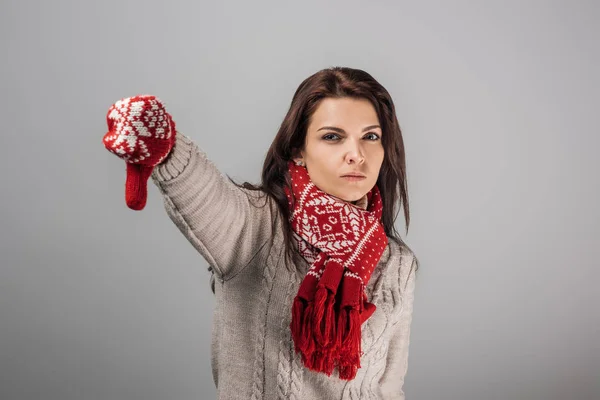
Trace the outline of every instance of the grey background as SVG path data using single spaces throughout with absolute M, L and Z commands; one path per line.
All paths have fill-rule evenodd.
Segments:
M 125 164 L 102 147 L 107 107 L 120 98 L 145 93 L 159 95 L 175 119 L 180 131 L 195 139 L 222 171 L 239 180 L 258 181 L 264 155 L 301 81 L 321 68 L 339 64 L 367 70 L 392 93 L 406 142 L 412 224 L 406 240 L 421 259 L 413 317 L 409 365 L 405 388 L 408 399 L 600 399 L 599 303 L 600 213 L 599 147 L 599 2 L 590 1 L 373 1 L 303 2 L 30 1 L 3 0 L 0 9 L 0 114 L 2 138 L 0 232 L 0 399 L 214 399 L 209 350 L 213 301 L 206 264 L 167 217 L 158 190 L 150 183 L 148 205 L 139 213 L 126 208 L 124 198 Z

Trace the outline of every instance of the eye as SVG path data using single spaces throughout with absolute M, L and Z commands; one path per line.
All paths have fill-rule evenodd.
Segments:
M 370 136 L 375 138 L 371 139 L 373 141 L 379 140 L 380 138 L 378 134 L 374 133 L 373 134 L 372 132 L 368 134 L 364 137 Z
M 337 134 L 331 133 L 329 133 L 325 135 L 321 138 L 327 141 L 331 141 L 333 140 L 329 140 L 328 137 L 332 137 L 330 136 L 337 137 L 339 140 L 339 136 Z

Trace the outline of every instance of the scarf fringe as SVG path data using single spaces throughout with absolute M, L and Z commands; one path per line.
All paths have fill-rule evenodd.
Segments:
M 292 307 L 292 312 L 291 331 L 293 338 L 296 353 L 301 352 L 305 345 L 303 338 L 302 331 L 302 320 L 301 316 L 303 315 L 305 307 L 304 302 L 297 296 L 294 301 Z
M 338 322 L 338 326 L 344 329 L 338 329 L 337 341 L 339 348 L 339 375 L 341 379 L 352 380 L 356 375 L 357 370 L 361 367 L 360 362 L 360 356 L 362 355 L 361 346 L 361 329 L 360 314 L 358 310 L 351 308 L 342 310 L 339 316 Z
M 291 329 L 296 352 L 301 354 L 304 365 L 313 371 L 326 373 L 329 377 L 337 365 L 340 379 L 350 380 L 355 378 L 357 371 L 361 366 L 360 361 L 361 353 L 361 324 L 359 311 L 354 308 L 345 308 L 341 310 L 335 323 L 334 301 L 335 295 L 322 286 L 317 291 L 314 302 L 310 302 L 305 308 L 305 300 L 297 296 L 293 303 Z
M 312 324 L 316 341 L 320 347 L 322 347 L 324 351 L 330 350 L 335 344 L 335 315 L 334 311 L 335 295 L 325 287 L 319 287 L 315 295 L 314 306 L 314 312 Z

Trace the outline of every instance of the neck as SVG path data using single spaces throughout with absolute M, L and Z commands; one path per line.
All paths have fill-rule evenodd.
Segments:
M 365 209 L 367 208 L 367 204 L 368 200 L 367 201 L 367 196 L 366 193 L 363 197 L 355 201 L 353 201 L 350 203 L 360 208 Z

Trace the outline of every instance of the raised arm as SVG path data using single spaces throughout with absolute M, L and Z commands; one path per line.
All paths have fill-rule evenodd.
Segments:
M 244 268 L 273 235 L 273 221 L 276 210 L 275 203 L 262 192 L 239 188 L 223 175 L 206 155 L 189 137 L 177 132 L 175 144 L 169 156 L 154 168 L 151 177 L 163 196 L 164 206 L 169 216 L 183 234 L 208 262 L 219 279 L 226 280 Z

